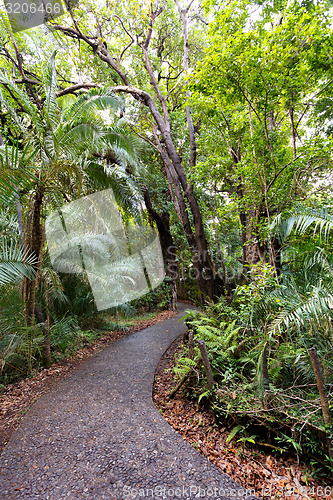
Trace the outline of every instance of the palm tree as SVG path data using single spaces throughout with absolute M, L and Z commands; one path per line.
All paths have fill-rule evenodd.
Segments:
M 316 346 L 321 355 L 324 368 L 331 372 L 332 366 L 329 358 L 333 348 L 332 323 L 333 315 L 333 269 L 332 260 L 323 248 L 313 246 L 311 250 L 301 262 L 296 261 L 294 267 L 286 262 L 278 281 L 260 292 L 260 300 L 256 300 L 249 303 L 248 321 L 245 325 L 254 336 L 256 343 L 254 351 L 258 357 L 257 375 L 260 382 L 263 378 L 263 364 L 265 363 L 267 372 L 267 349 L 277 359 L 284 360 L 284 353 L 283 349 L 287 348 L 286 359 L 291 346 L 298 353 L 294 360 L 293 367 L 304 380 L 312 373 L 310 360 L 308 353 L 309 347 Z M 284 247 L 287 247 L 287 240 L 293 230 L 301 235 L 312 226 L 327 242 L 330 231 L 333 227 L 333 219 L 327 208 L 318 209 L 305 207 L 299 203 L 287 218 L 277 217 L 274 223 L 274 229 Z
M 30 152 L 29 163 L 32 167 L 33 175 L 29 177 L 30 184 L 26 189 L 31 195 L 31 204 L 25 217 L 24 243 L 33 264 L 34 278 L 31 274 L 24 279 L 23 294 L 27 327 L 34 325 L 35 317 L 36 287 L 40 276 L 45 235 L 44 217 L 47 205 L 60 207 L 64 202 L 77 198 L 82 194 L 82 189 L 93 189 L 98 178 L 100 182 L 107 181 L 105 187 L 114 186 L 116 199 L 129 207 L 138 189 L 128 181 L 130 177 L 125 171 L 129 164 L 134 165 L 137 159 L 135 151 L 136 143 L 124 134 L 124 128 L 121 123 L 116 127 L 107 127 L 101 113 L 107 110 L 119 111 L 123 105 L 122 101 L 112 93 L 109 88 L 93 89 L 80 95 L 57 97 L 58 89 L 54 54 L 44 68 L 42 83 L 42 96 L 37 106 L 32 102 L 27 91 L 18 87 L 0 70 L 0 79 L 20 106 L 20 114 L 12 104 L 13 100 L 4 91 L 0 93 L 0 102 L 19 131 Z M 0 186 L 4 184 L 8 189 L 6 196 L 7 201 L 15 201 L 15 183 L 1 182 L 5 179 L 0 174 Z M 117 166 L 111 168 L 111 164 L 116 162 Z M 21 257 L 28 258 L 25 252 Z M 24 169 L 20 168 L 21 176 Z
M 312 254 L 307 256 L 297 278 L 293 274 L 285 278 L 283 284 L 267 296 L 268 301 L 273 302 L 279 306 L 279 312 L 271 323 L 270 329 L 271 333 L 280 330 L 283 326 L 289 329 L 295 329 L 299 331 L 307 326 L 316 331 L 322 326 L 323 321 L 329 321 L 332 317 L 333 293 L 333 269 L 329 257 L 323 248 L 315 248 Z M 313 235 L 319 230 L 320 237 L 327 243 L 330 231 L 333 227 L 333 216 L 329 213 L 328 208 L 310 208 L 298 203 L 288 218 L 282 219 L 280 215 L 275 222 L 277 234 L 285 242 L 293 229 L 299 234 L 303 234 L 313 225 Z
M 22 277 L 33 278 L 33 266 L 35 263 L 34 259 L 27 248 L 23 248 L 20 234 L 22 237 L 22 229 L 21 210 L 18 201 L 18 190 L 24 188 L 30 188 L 33 178 L 31 172 L 26 167 L 26 163 L 31 158 L 27 153 L 27 149 L 20 152 L 17 143 L 11 147 L 5 144 L 0 134 L 0 192 L 2 200 L 8 207 L 0 212 L 0 286 L 13 282 Z M 16 216 L 10 213 L 9 207 L 13 202 L 16 206 L 17 212 Z
M 329 212 L 328 207 L 318 208 L 306 207 L 299 202 L 294 208 L 288 218 L 282 219 L 281 214 L 276 218 L 273 224 L 277 229 L 277 233 L 281 238 L 286 239 L 291 233 L 293 229 L 301 234 L 303 234 L 310 226 L 314 224 L 314 234 L 319 227 L 320 236 L 324 235 L 324 239 L 327 240 L 330 230 L 333 229 L 333 217 Z
M 106 151 L 111 140 L 114 150 L 125 150 L 126 139 L 119 134 L 106 130 L 105 122 L 97 113 L 108 109 L 121 109 L 122 102 L 108 89 L 94 89 L 76 98 L 57 99 L 58 87 L 54 53 L 46 66 L 43 75 L 43 100 L 39 109 L 31 101 L 27 92 L 19 88 L 2 73 L 1 79 L 20 104 L 29 119 L 29 123 L 21 117 L 11 105 L 10 100 L 1 93 L 0 97 L 3 107 L 9 112 L 12 119 L 34 152 L 35 180 L 34 184 L 31 217 L 26 219 L 25 241 L 37 263 L 35 267 L 36 273 L 41 262 L 42 250 L 44 242 L 43 212 L 46 199 L 63 203 L 66 192 L 72 197 L 77 196 L 83 181 L 83 166 L 88 165 L 88 159 L 93 153 Z M 25 312 L 28 324 L 32 324 L 34 320 L 35 294 L 36 280 L 26 279 L 24 288 Z

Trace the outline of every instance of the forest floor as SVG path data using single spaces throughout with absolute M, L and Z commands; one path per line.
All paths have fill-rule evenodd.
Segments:
M 76 368 L 82 362 L 115 341 L 130 335 L 135 332 L 139 331 L 176 315 L 178 312 L 166 311 L 154 314 L 147 314 L 148 319 L 142 319 L 142 315 L 136 322 L 134 318 L 130 321 L 131 325 L 128 329 L 121 331 L 111 331 L 106 333 L 100 338 L 74 353 L 71 357 L 64 359 L 54 364 L 48 369 L 43 369 L 37 373 L 36 371 L 31 377 L 23 379 L 20 381 L 6 386 L 0 389 L 0 455 L 12 434 L 19 425 L 22 418 L 30 408 L 42 395 L 50 390 L 54 385 L 58 381 Z
M 186 330 L 183 318 L 187 308 L 186 304 L 180 304 L 177 315 L 111 344 L 82 363 L 78 367 L 57 383 L 32 406 L 4 449 L 0 459 L 0 497 L 13 500 L 53 499 L 119 500 L 123 498 L 195 498 L 236 499 L 241 497 L 256 500 L 251 491 L 247 491 L 220 470 L 189 444 L 170 426 L 155 406 L 152 399 L 152 393 L 155 371 L 162 355 L 174 340 Z
M 174 399 L 168 400 L 168 394 L 174 385 L 172 369 L 176 353 L 181 349 L 181 339 L 177 339 L 170 347 L 163 356 L 157 369 L 155 378 L 154 399 L 156 405 L 169 424 L 190 444 L 203 454 L 223 472 L 249 490 L 255 490 L 258 497 L 265 499 L 277 498 L 297 500 L 322 499 L 333 499 L 333 481 L 326 478 L 314 478 L 304 464 L 299 464 L 294 456 L 275 457 L 260 450 L 253 446 L 226 441 L 230 429 L 216 425 L 213 413 L 202 405 L 188 399 L 184 392 L 177 393 Z M 166 311 L 135 323 L 126 331 L 109 332 L 102 337 L 77 352 L 71 357 L 55 364 L 49 369 L 37 373 L 32 377 L 7 386 L 0 393 L 0 451 L 4 448 L 14 430 L 18 427 L 23 416 L 40 396 L 51 389 L 57 381 L 73 371 L 80 363 L 100 351 L 107 345 L 126 336 L 172 317 L 177 313 Z
M 186 389 L 178 391 L 172 400 L 168 396 L 175 384 L 172 369 L 175 364 L 175 356 L 182 351 L 182 339 L 178 338 L 170 347 L 162 357 L 155 374 L 154 401 L 158 409 L 168 422 L 185 440 L 199 451 L 221 470 L 247 489 L 254 490 L 257 496 L 264 499 L 278 498 L 294 500 L 325 499 L 333 499 L 333 480 L 327 477 L 315 478 L 309 471 L 305 464 L 299 463 L 295 457 L 286 454 L 278 457 L 264 453 L 255 446 L 237 443 L 233 440 L 226 442 L 231 429 L 217 425 L 213 412 L 203 405 L 188 398 L 186 394 Z

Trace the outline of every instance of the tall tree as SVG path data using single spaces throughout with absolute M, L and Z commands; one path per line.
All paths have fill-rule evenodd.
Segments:
M 191 253 L 199 289 L 202 299 L 221 293 L 223 284 L 210 255 L 201 211 L 193 186 L 188 177 L 188 173 L 196 167 L 196 147 L 195 126 L 193 122 L 185 88 L 185 80 L 190 69 L 190 37 L 188 27 L 188 19 L 191 9 L 192 2 L 185 7 L 170 1 L 149 2 L 139 7 L 136 2 L 129 0 L 121 4 L 107 4 L 102 8 L 98 5 L 90 11 L 94 17 L 94 27 L 87 22 L 85 5 L 80 4 L 79 10 L 71 9 L 69 23 L 62 25 L 52 22 L 52 28 L 75 40 L 79 44 L 83 43 L 91 50 L 91 57 L 98 58 L 112 70 L 112 77 L 118 83 L 113 87 L 113 91 L 131 96 L 139 103 L 148 108 L 150 116 L 146 120 L 150 127 L 151 135 L 146 137 L 157 149 L 162 159 L 175 209 L 183 227 Z M 177 122 L 184 119 L 176 113 L 179 108 L 184 109 L 188 130 L 190 157 L 179 148 L 179 137 L 177 137 Z M 177 9 L 181 19 L 177 18 Z
M 62 101 L 59 100 L 59 93 L 54 53 L 50 60 L 46 66 L 38 95 L 34 88 L 29 87 L 27 92 L 21 89 L 7 77 L 5 73 L 1 73 L 1 80 L 5 88 L 0 95 L 2 107 L 8 112 L 27 143 L 32 147 L 34 154 L 29 162 L 33 162 L 35 174 L 33 183 L 29 190 L 32 194 L 32 204 L 25 221 L 24 234 L 24 242 L 34 260 L 35 276 L 31 278 L 26 278 L 24 284 L 24 299 L 27 324 L 31 326 L 34 322 L 35 312 L 36 286 L 41 265 L 45 234 L 44 222 L 46 201 L 58 197 L 62 203 L 74 184 L 77 197 L 83 177 L 82 164 L 89 154 L 110 149 L 110 140 L 113 140 L 113 150 L 117 139 L 121 144 L 122 136 L 106 130 L 104 122 L 95 112 L 110 108 L 119 109 L 120 105 L 119 99 L 108 89 L 95 89 L 83 94 L 78 98 L 67 99 L 63 97 L 66 92 L 62 93 Z M 34 92 L 35 105 L 30 93 Z M 13 96 L 16 109 L 11 105 Z
M 210 25 L 205 58 L 192 78 L 193 100 L 202 122 L 209 128 L 200 141 L 200 154 L 209 159 L 212 173 L 220 189 L 237 201 L 242 234 L 244 272 L 254 265 L 268 260 L 279 269 L 280 249 L 277 237 L 269 238 L 268 229 L 272 216 L 284 210 L 295 199 L 306 196 L 315 182 L 332 167 L 332 142 L 318 129 L 318 117 L 313 113 L 315 104 L 332 88 L 331 49 L 333 40 L 329 14 L 324 5 L 310 6 L 306 9 L 299 1 L 279 3 L 279 10 L 265 6 L 257 11 L 255 17 L 251 16 L 252 3 L 235 1 L 221 4 L 224 8 L 210 10 L 215 19 Z

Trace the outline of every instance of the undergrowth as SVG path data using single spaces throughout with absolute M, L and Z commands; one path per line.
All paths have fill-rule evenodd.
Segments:
M 239 287 L 230 305 L 222 297 L 217 303 L 208 305 L 203 312 L 191 311 L 186 318 L 187 327 L 194 333 L 194 347 L 189 354 L 189 345 L 184 345 L 183 351 L 176 361 L 174 372 L 178 382 L 187 375 L 187 390 L 190 397 L 210 405 L 219 421 L 230 428 L 229 440 L 245 441 L 277 453 L 290 452 L 309 461 L 319 476 L 333 470 L 328 454 L 327 439 L 332 439 L 332 429 L 324 424 L 319 395 L 308 351 L 309 346 L 316 346 L 324 374 L 329 401 L 333 398 L 333 384 L 332 333 L 325 322 L 317 332 L 310 328 L 270 330 L 270 326 L 282 308 L 270 308 L 271 292 L 277 289 L 269 281 L 272 276 L 261 277 L 262 283 L 255 282 Z M 205 340 L 214 377 L 214 386 L 210 392 L 207 388 L 204 368 L 200 360 L 200 352 L 195 342 L 200 339 Z M 268 381 L 264 378 L 263 360 L 267 357 Z M 258 309 L 263 308 L 263 299 L 267 304 L 265 317 L 261 318 Z

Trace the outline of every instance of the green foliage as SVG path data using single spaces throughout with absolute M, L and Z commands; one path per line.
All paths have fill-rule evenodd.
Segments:
M 324 424 L 314 375 L 308 351 L 309 347 L 316 346 L 329 392 L 333 381 L 333 365 L 332 361 L 333 345 L 331 299 L 330 287 L 331 277 L 329 259 L 315 249 L 314 253 L 306 257 L 307 267 L 303 264 L 296 274 L 283 276 L 277 281 L 276 275 L 269 266 L 258 266 L 253 275 L 253 281 L 237 288 L 231 306 L 222 298 L 215 304 L 209 304 L 203 312 L 194 311 L 187 314 L 186 325 L 195 333 L 195 339 L 203 339 L 206 343 L 215 381 L 214 394 L 210 396 L 211 404 L 218 417 L 234 425 L 227 439 L 233 439 L 237 433 L 242 432 L 240 440 L 258 444 L 266 439 L 265 429 L 269 430 L 277 444 L 276 449 L 293 451 L 298 454 L 310 453 L 318 456 L 319 461 L 328 463 L 324 437 L 327 431 Z M 198 365 L 200 358 L 199 351 L 196 347 L 194 360 L 188 359 L 188 351 L 186 347 L 176 363 L 175 372 L 181 376 Z M 200 367 L 197 377 L 192 376 L 192 396 L 200 400 L 207 395 L 203 371 Z M 269 388 L 263 381 L 263 357 L 264 349 L 268 360 Z M 316 283 L 322 282 L 321 288 Z
M 64 356 L 69 356 L 78 349 L 88 344 L 97 338 L 97 334 L 90 331 L 89 330 L 83 331 L 79 327 L 77 318 L 74 316 L 69 316 L 54 322 L 50 329 L 51 337 L 51 346 L 54 351 L 59 352 Z
M 239 378 L 238 370 L 240 366 L 238 360 L 242 350 L 240 336 L 241 327 L 236 326 L 236 319 L 230 323 L 226 320 L 230 309 L 222 298 L 219 302 L 210 305 L 205 312 L 193 311 L 189 312 L 185 318 L 188 328 L 194 332 L 194 340 L 201 339 L 205 341 L 208 350 L 209 358 L 212 367 L 214 379 L 219 383 L 223 383 L 231 377 Z M 180 378 L 187 374 L 193 368 L 197 376 L 199 401 L 203 398 L 207 398 L 211 393 L 204 388 L 205 382 L 205 376 L 203 367 L 200 363 L 201 356 L 199 348 L 195 346 L 193 359 L 189 359 L 187 348 L 184 352 L 178 359 L 173 372 Z
M 209 205 L 210 220 L 216 219 L 222 205 L 232 215 L 236 209 L 239 219 L 238 231 L 242 231 L 243 242 L 238 241 L 238 249 L 243 245 L 243 266 L 250 258 L 246 253 L 247 243 L 260 244 L 261 261 L 269 259 L 270 225 L 272 218 L 290 207 L 303 196 L 316 195 L 318 186 L 329 195 L 328 184 L 325 177 L 332 167 L 332 139 L 326 128 L 331 126 L 332 92 L 330 83 L 332 76 L 330 63 L 332 42 L 331 18 L 332 12 L 325 3 L 313 2 L 310 8 L 301 1 L 262 2 L 263 7 L 256 10 L 256 15 L 252 15 L 252 2 L 235 1 L 218 4 L 213 1 L 204 2 L 207 14 L 213 21 L 209 24 L 205 54 L 190 77 L 191 101 L 196 117 L 203 125 L 198 138 L 198 155 L 200 160 L 193 176 L 196 184 L 208 185 L 211 193 Z M 232 261 L 233 274 L 239 274 L 238 265 L 227 254 L 226 237 L 221 234 L 221 252 L 229 267 Z M 227 235 L 237 232 L 234 223 L 233 232 L 228 230 Z
M 233 429 L 228 435 L 226 441 L 227 442 L 231 441 L 236 435 L 239 432 L 244 430 L 245 428 L 245 427 L 241 425 L 237 425 L 237 426 L 233 428 Z
M 18 142 L 19 141 L 15 141 L 14 146 L 9 146 L 8 141 L 2 146 L 0 146 L 0 192 L 3 200 L 10 199 L 14 195 L 18 196 L 19 189 L 29 189 L 36 180 L 32 169 L 28 167 L 30 161 L 36 151 L 30 151 L 30 146 L 28 143 L 22 151 Z
M 34 272 L 33 265 L 35 262 L 35 258 L 31 256 L 28 249 L 23 249 L 21 244 L 7 238 L 0 238 L 0 286 L 7 284 L 25 276 L 29 278 L 34 278 Z
M 95 336 L 89 332 L 83 334 L 74 318 L 79 317 L 82 324 L 97 313 L 91 291 L 85 276 L 61 276 L 52 269 L 45 245 L 40 249 L 41 265 L 36 274 L 37 263 L 28 250 L 34 235 L 30 234 L 34 194 L 41 189 L 44 194 L 40 217 L 41 231 L 43 233 L 44 215 L 49 211 L 84 194 L 111 187 L 126 217 L 137 217 L 141 183 L 132 176 L 134 172 L 140 173 L 140 166 L 137 153 L 140 149 L 138 139 L 131 134 L 125 122 L 115 115 L 124 111 L 123 101 L 107 86 L 92 89 L 77 95 L 61 95 L 56 68 L 56 54 L 54 51 L 40 67 L 41 86 L 33 96 L 11 78 L 5 68 L 1 69 L 2 87 L 0 91 L 0 100 L 6 123 L 5 145 L 0 147 L 0 191 L 2 195 L 0 258 L 0 286 L 17 281 L 24 276 L 32 280 L 37 276 L 35 283 L 37 304 L 51 329 L 52 349 L 67 355 Z M 28 329 L 23 322 L 14 332 L 2 332 L 2 368 L 8 376 L 9 363 L 21 373 L 31 373 L 32 367 L 37 367 L 43 358 L 42 344 L 48 328 L 43 322 Z M 0 312 L 5 323 L 11 324 L 7 310 L 9 304 L 4 302 Z M 23 234 L 20 238 L 15 212 L 23 218 Z M 25 305 L 21 303 L 19 316 L 21 321 Z M 21 249 L 24 236 L 25 250 Z M 16 324 L 12 319 L 10 330 Z M 12 138 L 18 135 L 20 140 Z
M 1 291 L 0 302 L 0 379 L 5 382 L 17 380 L 30 373 L 33 366 L 38 366 L 38 358 L 41 359 L 41 348 L 43 337 L 40 328 L 36 327 L 26 327 L 23 312 L 23 304 L 21 294 L 18 286 L 14 284 L 9 284 L 2 287 Z
M 171 299 L 171 293 L 170 284 L 166 278 L 161 285 L 154 289 L 149 291 L 146 295 L 138 299 L 133 300 L 130 304 L 136 309 L 134 310 L 141 309 L 150 311 L 155 310 L 163 310 L 168 309 L 169 304 Z

